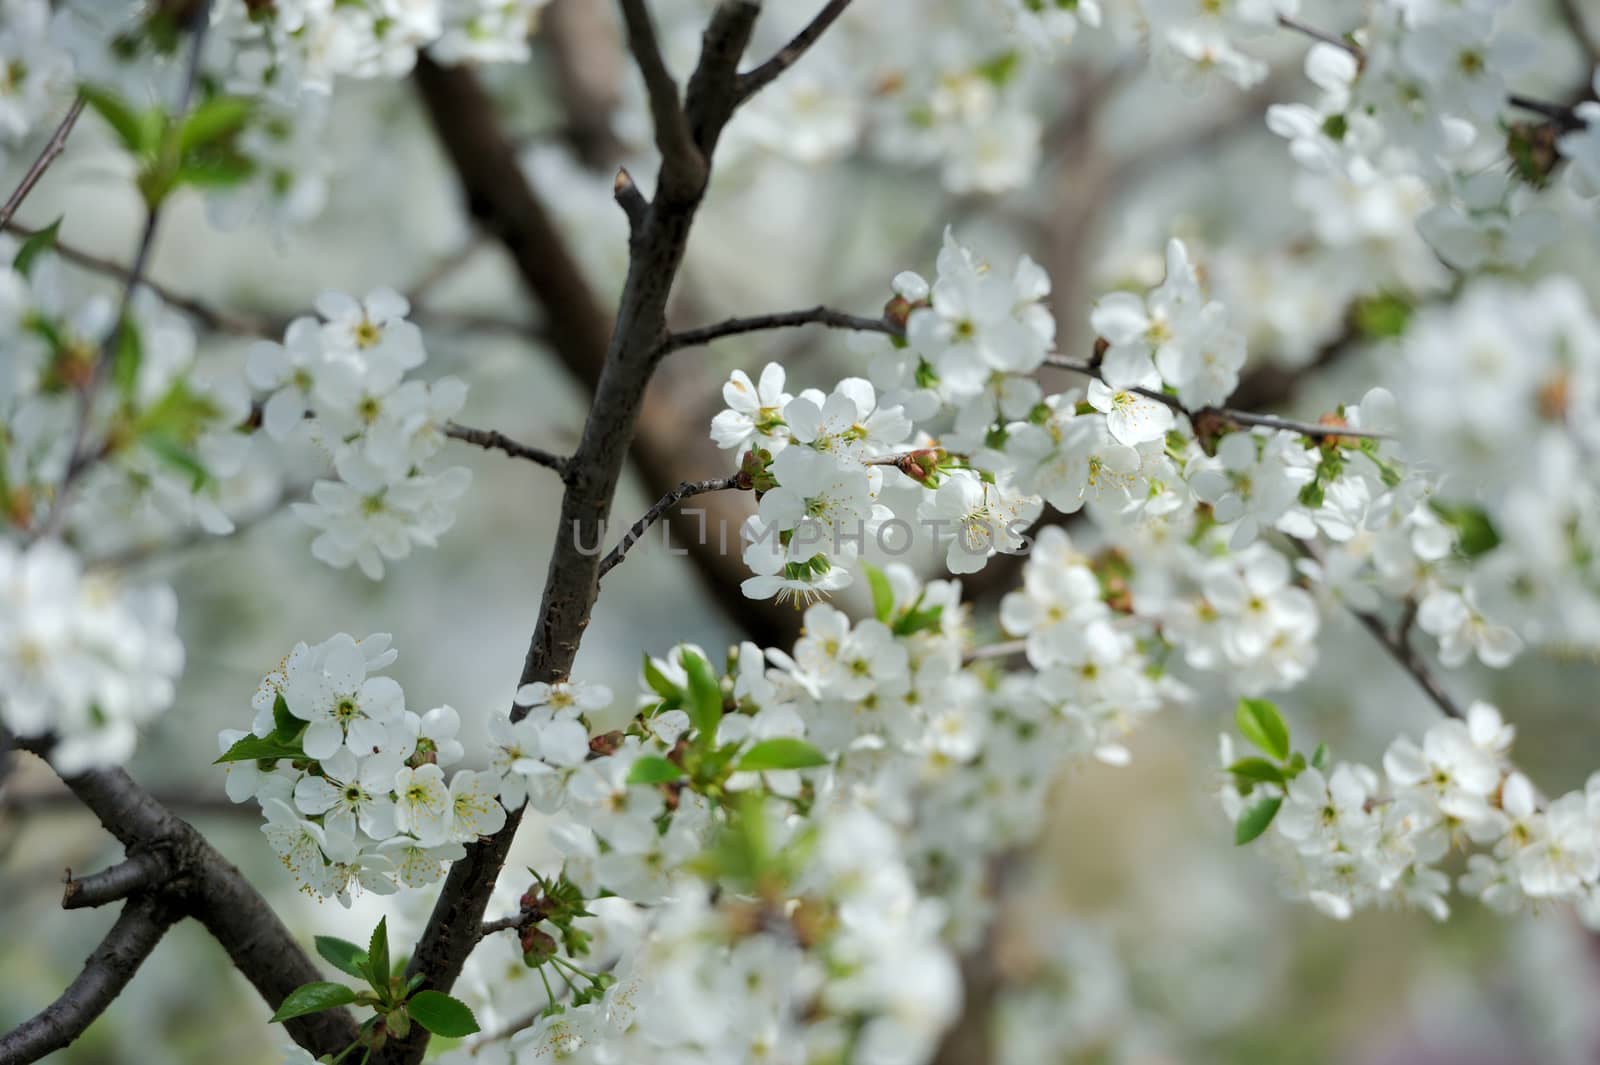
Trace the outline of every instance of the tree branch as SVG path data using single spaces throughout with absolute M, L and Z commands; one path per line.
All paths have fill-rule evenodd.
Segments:
M 517 442 L 499 431 L 478 429 L 450 422 L 444 428 L 445 436 L 488 450 L 499 450 L 513 458 L 524 459 L 556 471 L 561 477 L 565 478 L 569 460 L 546 450 Z
M 113 926 L 86 961 L 82 971 L 53 1003 L 0 1038 L 0 1065 L 20 1065 L 37 1060 L 72 1043 L 118 997 L 170 926 L 180 917 L 159 897 L 141 896 L 128 899 Z
M 611 316 L 602 310 L 560 231 L 520 165 L 516 151 L 500 129 L 491 102 L 469 70 L 439 68 L 424 56 L 416 71 L 416 85 L 433 120 L 436 133 L 460 181 L 468 209 L 479 227 L 501 239 L 533 301 L 543 308 L 549 349 L 574 378 L 595 394 L 599 390 L 612 330 Z M 662 393 L 658 385 L 647 393 L 630 457 L 649 497 L 655 498 L 727 455 L 685 424 L 681 403 Z M 717 550 L 718 539 L 696 538 L 691 527 L 674 527 L 689 550 L 695 572 L 714 602 L 730 612 L 735 626 L 762 644 L 777 645 L 793 639 L 797 625 L 796 612 L 732 593 L 749 574 L 739 557 Z M 734 505 L 738 497 L 710 496 L 707 522 L 735 528 L 744 518 Z
M 544 919 L 544 912 L 535 908 L 525 908 L 515 915 L 484 922 L 479 931 L 479 939 L 501 931 L 510 930 L 519 931 Z
M 808 25 L 771 58 L 754 69 L 740 76 L 738 80 L 738 92 L 740 102 L 755 94 L 795 64 L 849 6 L 851 0 L 829 0 Z
M 661 54 L 651 17 L 643 0 L 620 0 L 628 44 L 645 83 L 655 134 L 656 145 L 663 158 L 662 177 L 684 182 L 684 187 L 673 191 L 677 195 L 690 195 L 704 184 L 708 162 L 693 139 L 679 95 L 679 90 Z
M 666 307 L 705 188 L 678 157 L 662 157 L 656 200 L 630 244 L 629 268 L 588 418 L 571 462 L 538 618 L 518 683 L 556 682 L 569 674 L 598 593 L 600 557 L 582 545 L 599 543 L 643 408 L 646 386 L 659 359 L 658 348 L 666 333 Z M 409 964 L 407 974 L 423 976 L 423 986 L 448 992 L 481 934 L 483 914 L 522 816 L 517 810 L 498 833 L 475 844 L 452 867 Z M 501 156 L 491 110 L 474 80 L 462 71 L 446 72 L 423 58 L 416 71 L 435 124 L 470 189 L 481 167 L 507 180 L 503 187 L 474 189 L 496 197 L 522 214 L 521 222 L 547 222 L 514 161 Z M 685 113 L 702 159 L 708 162 L 734 105 L 736 72 L 760 6 L 745 0 L 725 0 L 715 10 L 704 36 L 700 60 L 689 83 Z M 428 1034 L 418 1025 L 408 1037 L 391 1042 L 378 1055 L 379 1065 L 416 1065 L 427 1047 Z M 477 123 L 475 134 L 495 155 L 488 159 L 462 158 L 480 143 L 446 121 L 452 117 Z M 588 296 L 575 268 L 559 283 Z M 455 107 L 466 107 L 467 116 L 452 115 Z M 518 263 L 526 276 L 533 264 Z
M 303 952 L 292 934 L 249 882 L 189 824 L 171 813 L 121 769 L 104 769 L 63 778 L 64 783 L 130 853 L 161 851 L 172 873 L 156 890 L 145 893 L 172 907 L 176 917 L 194 916 L 226 950 L 236 968 L 249 980 L 269 1006 L 275 1009 L 294 988 L 322 979 L 319 969 Z M 347 1010 L 337 1009 L 286 1021 L 288 1035 L 315 1055 L 339 1053 L 356 1037 L 356 1025 Z M 45 758 L 51 744 L 50 738 L 18 739 L 18 746 Z
M 0 208 L 0 229 L 8 225 L 27 197 L 56 159 L 64 151 L 67 139 L 76 123 L 85 105 L 85 99 L 80 94 L 74 101 L 39 156 L 24 175 L 16 188 Z
M 598 570 L 598 576 L 602 577 L 622 562 L 627 552 L 644 534 L 651 526 L 661 520 L 682 500 L 704 493 L 729 490 L 748 489 L 750 485 L 747 478 L 742 475 L 736 475 L 731 477 L 693 482 L 685 481 L 666 494 L 648 509 L 634 524 L 621 540 L 603 559 Z
M 833 329 L 883 333 L 894 336 L 902 335 L 902 330 L 883 318 L 868 318 L 833 310 L 820 305 L 809 309 L 730 319 L 703 327 L 670 333 L 659 347 L 659 355 L 665 355 L 683 348 L 704 345 L 729 336 L 817 324 Z
M 1450 717 L 1465 720 L 1464 712 L 1445 690 L 1426 662 L 1411 646 L 1408 639 L 1409 626 L 1398 626 L 1392 632 L 1376 614 L 1351 609 L 1351 613 L 1415 681 L 1442 712 Z M 1415 607 L 1408 600 L 1406 608 L 1409 614 Z
M 257 336 L 266 332 L 265 323 L 256 319 L 237 316 L 214 308 L 203 302 L 186 296 L 150 279 L 142 279 L 141 284 L 168 305 L 186 314 L 208 330 L 243 336 Z M 53 249 L 63 260 L 96 273 L 126 281 L 130 274 L 128 267 L 116 261 L 89 253 L 58 241 Z M 27 238 L 36 234 L 39 230 L 9 221 L 3 227 L 5 231 Z
M 131 854 L 123 861 L 102 871 L 83 878 L 67 878 L 63 894 L 62 907 L 68 909 L 95 907 L 126 898 L 135 893 L 164 881 L 170 874 L 168 863 L 158 851 L 139 851 Z
M 1209 406 L 1192 411 L 1175 396 L 1148 388 L 1134 387 L 1126 390 L 1159 403 L 1197 423 L 1207 419 L 1221 419 L 1227 422 L 1294 432 L 1312 439 L 1336 437 L 1391 439 L 1393 434 L 1338 425 L 1309 423 L 1229 408 Z M 1104 378 L 1098 366 L 1057 355 L 1047 356 L 1045 365 L 1088 376 L 1104 383 Z

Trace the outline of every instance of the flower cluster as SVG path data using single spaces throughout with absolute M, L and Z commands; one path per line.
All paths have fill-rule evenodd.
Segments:
M 84 573 L 76 554 L 55 540 L 42 540 L 21 551 L 0 539 L 0 723 L 22 738 L 51 737 L 50 761 L 64 776 L 123 762 L 133 752 L 139 727 L 170 707 L 184 659 L 184 648 L 176 633 L 176 596 L 165 586 L 126 587 L 110 574 Z
M 444 445 L 446 424 L 465 402 L 465 384 L 452 377 L 429 383 L 404 378 L 426 359 L 420 332 L 407 318 L 408 302 L 392 290 L 378 289 L 361 302 L 339 293 L 325 293 L 316 303 L 321 319 L 302 316 L 288 325 L 283 344 L 262 340 L 250 350 L 246 372 L 251 385 L 268 395 L 260 409 L 262 429 L 277 442 L 311 441 L 330 455 L 338 480 L 319 480 L 312 488 L 312 502 L 295 504 L 296 515 L 321 533 L 312 543 L 313 556 L 339 569 L 355 564 L 372 580 L 382 578 L 385 562 L 406 558 L 414 545 L 433 546 L 454 521 L 453 503 L 465 492 L 471 477 L 463 466 L 431 471 L 428 464 Z
M 770 486 L 763 492 L 759 512 L 743 528 L 744 556 L 756 576 L 745 582 L 745 594 L 755 598 L 806 596 L 826 593 L 849 583 L 847 564 L 857 556 L 864 536 L 873 532 L 890 514 L 877 502 L 886 469 L 877 462 L 908 436 L 912 425 L 899 406 L 882 406 L 871 383 L 855 377 L 840 382 L 830 395 L 809 389 L 794 397 L 784 391 L 785 374 L 775 363 L 763 372 L 759 385 L 737 370 L 723 389 L 728 408 L 713 420 L 712 437 L 723 449 L 749 448 L 745 464 L 757 466 Z
M 0 69 L 7 73 L 0 81 L 0 165 L 9 159 L 10 151 L 38 129 L 71 85 L 71 61 L 54 39 L 52 8 L 48 0 L 5 0 L 0 6 Z
M 227 793 L 234 802 L 257 800 L 266 818 L 265 835 L 303 891 L 318 897 L 336 897 L 348 907 L 354 889 L 383 894 L 433 883 L 443 875 L 443 864 L 463 855 L 462 845 L 500 830 L 507 816 L 499 800 L 499 781 L 495 773 L 458 770 L 447 781 L 443 769 L 463 758 L 457 711 L 445 705 L 419 715 L 407 709 L 400 685 L 378 672 L 396 659 L 386 633 L 358 640 L 340 633 L 313 647 L 301 642 L 261 684 L 252 702 L 256 711 L 251 731 L 226 730 L 219 734 L 220 761 L 227 765 Z
M 1314 759 L 1312 764 L 1274 776 L 1273 765 L 1262 759 L 1235 761 L 1230 737 L 1223 736 L 1222 757 L 1230 772 L 1220 794 L 1225 811 L 1242 825 L 1271 806 L 1270 851 L 1286 870 L 1288 891 L 1340 920 L 1367 906 L 1401 904 L 1422 908 L 1440 920 L 1447 917 L 1450 880 L 1437 866 L 1453 848 L 1468 850 L 1467 869 L 1456 888 L 1505 913 L 1554 901 L 1574 903 L 1587 923 L 1600 923 L 1600 777 L 1591 778 L 1586 788 L 1547 802 L 1509 760 L 1514 731 L 1487 703 L 1475 703 L 1462 720 L 1446 719 L 1428 730 L 1420 744 L 1404 736 L 1394 741 L 1384 755 L 1381 773 L 1363 765 Z
M 50 529 L 67 532 L 73 544 L 92 557 L 118 553 L 196 525 L 211 535 L 233 530 L 229 509 L 238 503 L 236 475 L 243 471 L 249 440 L 241 430 L 249 416 L 248 395 L 236 379 L 197 364 L 195 335 L 187 322 L 142 288 L 130 301 L 128 317 L 119 324 L 115 304 L 103 294 L 85 292 L 52 251 L 51 230 L 20 244 L 0 235 L 0 366 L 0 423 L 6 427 L 0 446 L 0 522 L 32 535 Z M 102 385 L 94 403 L 81 402 L 82 390 Z

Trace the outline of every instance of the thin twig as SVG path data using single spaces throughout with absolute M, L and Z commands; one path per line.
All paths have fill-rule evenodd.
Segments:
M 474 231 L 462 245 L 438 260 L 415 281 L 406 292 L 405 296 L 415 314 L 435 288 L 465 265 L 485 247 L 483 236 Z
M 1392 434 L 1371 430 L 1363 430 L 1341 425 L 1315 424 L 1223 407 L 1206 407 L 1191 411 L 1177 397 L 1148 388 L 1132 387 L 1125 390 L 1159 403 L 1195 422 L 1211 417 L 1241 424 L 1294 432 L 1312 439 L 1343 437 L 1371 439 L 1392 439 Z M 1046 365 L 1091 377 L 1104 383 L 1101 369 L 1088 363 L 1054 355 L 1046 357 Z
M 1569 105 L 1547 101 L 1517 93 L 1507 93 L 1506 102 L 1510 106 L 1542 115 L 1565 130 L 1579 129 L 1586 124 Z M 1365 62 L 1365 50 L 1352 41 L 1332 34 L 1288 16 L 1279 15 L 1277 21 L 1280 26 L 1317 41 L 1329 44 L 1346 51 L 1360 62 Z M 1581 44 L 1587 49 L 1591 43 L 1584 34 L 1579 33 Z M 1581 21 L 1573 21 L 1575 33 L 1582 30 Z M 1565 4 L 1571 0 L 1561 0 Z
M 1352 609 L 1351 613 L 1410 675 L 1442 712 L 1451 718 L 1464 719 L 1465 714 L 1454 700 L 1450 697 L 1424 660 L 1411 646 L 1404 632 L 1390 630 L 1376 614 Z
M 78 390 L 77 413 L 67 467 L 57 488 L 44 531 L 46 535 L 59 529 L 66 513 L 69 493 L 76 480 L 103 452 L 104 448 L 86 448 L 96 395 L 117 355 L 123 335 L 128 328 L 133 300 L 149 261 L 162 214 L 162 203 L 158 201 L 149 207 L 139 242 L 123 290 L 116 318 L 86 381 Z M 203 0 L 192 17 L 189 60 L 181 92 L 173 110 L 174 117 L 182 117 L 188 110 L 193 91 L 197 83 L 210 12 L 210 0 Z
M 754 332 L 782 329 L 818 324 L 833 329 L 873 332 L 899 336 L 902 332 L 897 326 L 883 318 L 868 318 L 817 306 L 809 309 L 730 319 L 703 327 L 670 333 L 657 348 L 658 355 L 663 355 L 688 347 L 703 345 L 722 338 Z
M 1018 639 L 973 648 L 963 655 L 963 662 L 968 663 L 985 660 L 1007 658 L 1026 652 L 1026 640 Z
M 673 507 L 686 498 L 709 492 L 744 489 L 749 487 L 748 483 L 742 476 L 736 475 L 731 477 L 693 482 L 685 481 L 662 497 L 634 524 L 623 538 L 605 557 L 600 564 L 598 574 L 600 578 L 620 564 L 628 551 L 652 525 L 661 520 Z
M 1411 647 L 1409 633 L 1417 611 L 1415 597 L 1408 596 L 1404 601 L 1401 619 L 1392 629 L 1374 612 L 1360 610 L 1345 604 L 1350 613 L 1413 679 L 1444 714 L 1455 719 L 1465 719 L 1465 714 L 1444 689 L 1425 660 Z M 1296 537 L 1288 537 L 1288 542 L 1302 555 L 1322 565 L 1323 555 L 1315 543 Z
M 1280 14 L 1277 20 L 1280 26 L 1310 38 L 1344 50 L 1359 60 L 1364 60 L 1365 56 L 1363 49 L 1352 41 L 1310 25 L 1289 16 Z
M 485 922 L 480 929 L 480 937 L 486 937 L 500 931 L 511 930 L 520 931 L 543 920 L 545 915 L 543 911 L 536 908 L 526 908 L 514 915 Z
M 84 97 L 78 95 L 38 157 L 25 174 L 12 194 L 0 208 L 0 227 L 6 226 L 50 166 L 64 152 L 66 141 L 86 105 Z
M 449 421 L 444 430 L 446 436 L 488 450 L 499 450 L 511 457 L 527 460 L 553 470 L 564 477 L 570 460 L 545 450 L 518 442 L 498 431 L 473 428 Z
M 176 292 L 153 280 L 143 279 L 141 284 L 168 305 L 184 313 L 209 330 L 245 336 L 263 335 L 266 330 L 263 322 L 234 315 L 214 308 L 201 301 Z M 126 282 L 132 272 L 123 264 L 56 241 L 53 251 L 64 260 L 85 269 Z M 24 238 L 34 236 L 39 230 L 10 221 L 2 228 Z
M 738 97 L 741 102 L 758 92 L 795 64 L 847 8 L 852 0 L 829 0 L 808 25 L 772 57 L 754 69 L 740 76 L 737 83 Z
M 130 855 L 123 861 L 106 869 L 82 878 L 67 878 L 63 892 L 62 907 L 66 909 L 97 907 L 125 898 L 143 889 L 162 883 L 170 874 L 169 864 L 157 851 L 141 851 Z

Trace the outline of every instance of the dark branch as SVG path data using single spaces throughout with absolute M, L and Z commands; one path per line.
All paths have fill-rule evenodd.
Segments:
M 645 83 L 658 149 L 663 157 L 662 178 L 684 183 L 682 187 L 673 191 L 677 194 L 691 194 L 705 183 L 708 162 L 692 136 L 676 84 L 662 56 L 651 17 L 643 0 L 619 0 L 627 32 L 627 42 Z
M 1359 60 L 1365 60 L 1364 50 L 1352 41 L 1310 25 L 1286 15 L 1279 15 L 1277 20 L 1280 26 L 1312 39 L 1344 50 Z
M 517 914 L 485 922 L 480 928 L 480 938 L 486 937 L 500 931 L 511 930 L 520 931 L 544 919 L 544 912 L 536 908 L 525 908 Z
M 617 171 L 613 185 L 613 194 L 616 201 L 622 208 L 629 221 L 630 234 L 637 234 L 643 227 L 649 206 L 647 201 L 627 170 L 624 168 Z
M 754 69 L 740 76 L 738 80 L 738 92 L 740 102 L 760 91 L 796 63 L 848 7 L 852 0 L 829 0 L 808 25 L 771 58 Z
M 902 330 L 884 318 L 867 318 L 818 306 L 809 309 L 730 319 L 703 327 L 670 333 L 659 347 L 659 354 L 664 355 L 684 348 L 702 345 L 730 336 L 817 324 L 833 329 L 874 332 L 895 336 L 901 335 Z
M 683 482 L 652 505 L 641 518 L 636 521 L 623 538 L 605 557 L 599 566 L 598 575 L 602 577 L 622 562 L 629 549 L 639 540 L 650 527 L 662 519 L 682 500 L 704 493 L 749 488 L 748 480 L 739 474 L 731 477 L 693 482 Z
M 268 904 L 237 869 L 220 854 L 191 825 L 172 814 L 121 769 L 105 769 L 62 779 L 64 783 L 130 853 L 160 851 L 172 871 L 158 891 L 149 892 L 173 908 L 177 917 L 194 916 L 225 949 L 234 964 L 274 1010 L 297 986 L 322 979 L 320 972 Z M 338 1053 L 353 1041 L 357 1028 L 348 1011 L 340 1009 L 315 1014 L 285 1022 L 288 1035 L 315 1055 Z M 51 743 L 46 739 L 20 739 L 17 746 L 44 757 Z M 0 1064 L 10 1061 L 0 1054 Z
M 564 478 L 569 460 L 546 450 L 517 442 L 499 431 L 477 429 L 451 422 L 445 426 L 445 436 L 488 450 L 499 450 L 511 457 L 530 461 L 553 470 Z
M 0 228 L 8 225 L 27 197 L 56 159 L 64 151 L 66 142 L 85 105 L 85 99 L 80 95 L 75 100 L 38 157 L 25 174 L 12 194 L 0 208 Z
M 1456 702 L 1449 696 L 1424 659 L 1411 647 L 1408 637 L 1409 625 L 1402 624 L 1391 631 L 1377 614 L 1351 609 L 1351 613 L 1385 649 L 1398 664 L 1408 673 L 1442 712 L 1450 717 L 1465 720 L 1465 714 Z M 1408 602 L 1407 615 L 1416 608 Z
M 0 1065 L 22 1065 L 39 1059 L 74 1042 L 121 993 L 171 925 L 181 916 L 158 897 L 140 896 L 128 900 L 109 932 L 87 959 L 82 971 L 53 1003 L 0 1038 Z
M 170 876 L 170 867 L 164 857 L 157 851 L 144 851 L 131 854 L 123 861 L 100 872 L 81 878 L 68 878 L 64 888 L 62 904 L 64 909 L 96 907 L 126 898 L 139 891 L 161 883 Z
M 589 414 L 571 462 L 537 621 L 518 683 L 558 681 L 569 674 L 598 594 L 600 557 L 581 545 L 599 543 L 645 404 L 645 394 L 665 333 L 666 309 L 705 186 L 675 155 L 663 155 L 655 202 L 631 241 L 629 268 L 615 319 L 609 330 L 589 316 L 594 303 L 573 264 L 523 262 L 524 241 L 545 238 L 540 253 L 564 250 L 494 123 L 492 106 L 468 71 L 447 71 L 421 58 L 416 75 L 436 129 L 468 189 L 475 212 L 491 232 L 503 233 L 525 278 L 551 313 L 552 340 L 557 346 L 558 319 L 576 317 L 571 354 L 587 361 L 596 349 L 606 352 Z M 406 971 L 431 989 L 449 991 L 480 936 L 484 913 L 521 818 L 518 810 L 498 833 L 471 846 L 449 873 Z M 700 60 L 689 83 L 684 110 L 702 161 L 708 164 L 734 102 L 734 82 L 759 6 L 744 0 L 723 0 L 706 29 Z M 375 1058 L 379 1065 L 416 1065 L 425 1053 L 429 1036 L 418 1025 L 408 1037 L 390 1042 Z M 546 298 L 557 284 L 576 294 L 577 306 Z M 592 331 L 609 334 L 598 349 L 589 343 Z M 571 276 L 551 279 L 547 271 L 564 267 Z

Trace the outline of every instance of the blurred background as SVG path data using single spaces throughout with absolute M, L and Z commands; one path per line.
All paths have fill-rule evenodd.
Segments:
M 1497 1065 L 1600 1062 L 1600 944 L 1564 910 L 1504 920 L 1463 899 L 1443 926 L 1418 913 L 1362 913 L 1342 924 L 1277 899 L 1274 873 L 1258 855 L 1233 848 L 1229 824 L 1213 800 L 1215 745 L 1233 704 L 1202 689 L 1189 708 L 1163 716 L 1134 740 L 1131 766 L 1075 768 L 1058 783 L 1053 818 L 1037 852 L 1009 871 L 1004 914 L 981 963 L 1000 990 L 989 1003 L 995 1060 L 1004 1062 L 1273 1063 L 1277 1065 Z M 1026 250 L 1051 271 L 1062 351 L 1086 348 L 1088 302 L 1118 280 L 1159 280 L 1163 239 L 1180 234 L 1198 245 L 1213 288 L 1248 325 L 1265 401 L 1309 417 L 1366 391 L 1393 352 L 1344 327 L 1349 279 L 1268 301 L 1275 262 L 1310 252 L 1316 220 L 1293 193 L 1297 169 L 1261 120 L 1267 102 L 1312 96 L 1299 69 L 1306 43 L 1286 34 L 1261 42 L 1274 71 L 1258 90 L 1185 87 L 1151 75 L 1138 54 L 1075 49 L 1029 87 L 1047 124 L 1037 177 L 1005 196 L 949 192 L 938 171 L 860 154 L 811 166 L 733 136 L 693 241 L 676 314 L 681 324 L 820 303 L 875 315 L 900 269 L 929 273 L 946 223 L 999 264 Z M 214 759 L 219 729 L 247 727 L 255 685 L 298 640 L 390 631 L 401 656 L 392 670 L 417 711 L 448 702 L 462 713 L 467 751 L 514 689 L 544 579 L 560 484 L 546 471 L 464 447 L 454 457 L 475 475 L 452 532 L 378 582 L 308 562 L 309 529 L 269 507 L 228 539 L 150 553 L 134 565 L 176 583 L 189 659 L 176 706 L 145 735 L 129 770 L 236 862 L 303 937 L 370 925 L 364 913 L 298 896 L 262 839 L 256 806 L 228 804 Z M 588 386 L 546 348 L 546 327 L 497 241 L 476 231 L 412 83 L 345 85 L 323 131 L 327 204 L 314 221 L 281 230 L 259 225 L 220 232 L 197 196 L 172 205 L 149 274 L 172 289 L 263 322 L 308 312 L 318 292 L 392 286 L 409 293 L 428 342 L 427 376 L 460 375 L 471 387 L 461 420 L 562 452 L 576 442 Z M 610 6 L 597 0 L 554 0 L 529 65 L 484 70 L 506 135 L 579 256 L 601 303 L 612 301 L 625 263 L 626 228 L 609 194 L 614 165 L 631 158 L 626 100 L 637 91 L 610 34 Z M 64 870 L 89 871 L 119 858 L 120 850 L 37 759 L 14 755 L 0 793 L 0 1030 L 54 998 L 115 917 L 108 909 L 66 913 L 58 905 Z M 265 1008 L 208 936 L 190 922 L 168 935 L 124 996 L 59 1062 L 277 1062 Z M 753 628 L 769 636 L 796 622 L 738 601 L 721 575 L 653 548 L 638 552 L 602 595 L 574 675 L 632 693 L 640 657 L 686 640 L 719 649 Z M 725 475 L 732 465 L 704 436 L 728 370 L 785 361 L 793 390 L 865 371 L 846 335 L 770 334 L 676 354 L 663 369 L 644 436 L 672 480 Z M 1519 761 L 1551 793 L 1579 786 L 1600 759 L 1596 648 L 1530 652 L 1506 672 L 1453 671 L 1451 691 L 1497 702 L 1517 728 Z M 1375 761 L 1397 731 L 1421 735 L 1435 711 L 1363 631 L 1330 621 L 1313 679 L 1279 702 L 1297 731 L 1328 741 L 1343 758 Z M 142 217 L 122 160 L 99 124 L 88 119 L 18 220 L 40 226 L 64 212 L 63 242 L 126 262 Z M 1556 5 L 1527 2 L 1509 16 L 1548 43 L 1550 61 L 1530 75 L 1526 89 L 1562 99 L 1587 80 L 1578 50 L 1564 43 Z M 1560 266 L 1598 291 L 1594 229 L 1571 232 L 1531 270 Z M 615 513 L 631 521 L 659 491 L 635 472 L 625 481 Z M 251 338 L 205 333 L 203 359 L 239 360 Z M 528 820 L 511 867 L 549 853 L 536 821 Z M 1397 264 L 1378 287 L 1403 283 L 1400 250 L 1364 260 Z M 624 102 L 616 122 L 573 103 Z M 33 154 L 17 151 L 0 181 L 8 189 Z M 1338 24 L 1338 3 L 1305 11 Z

